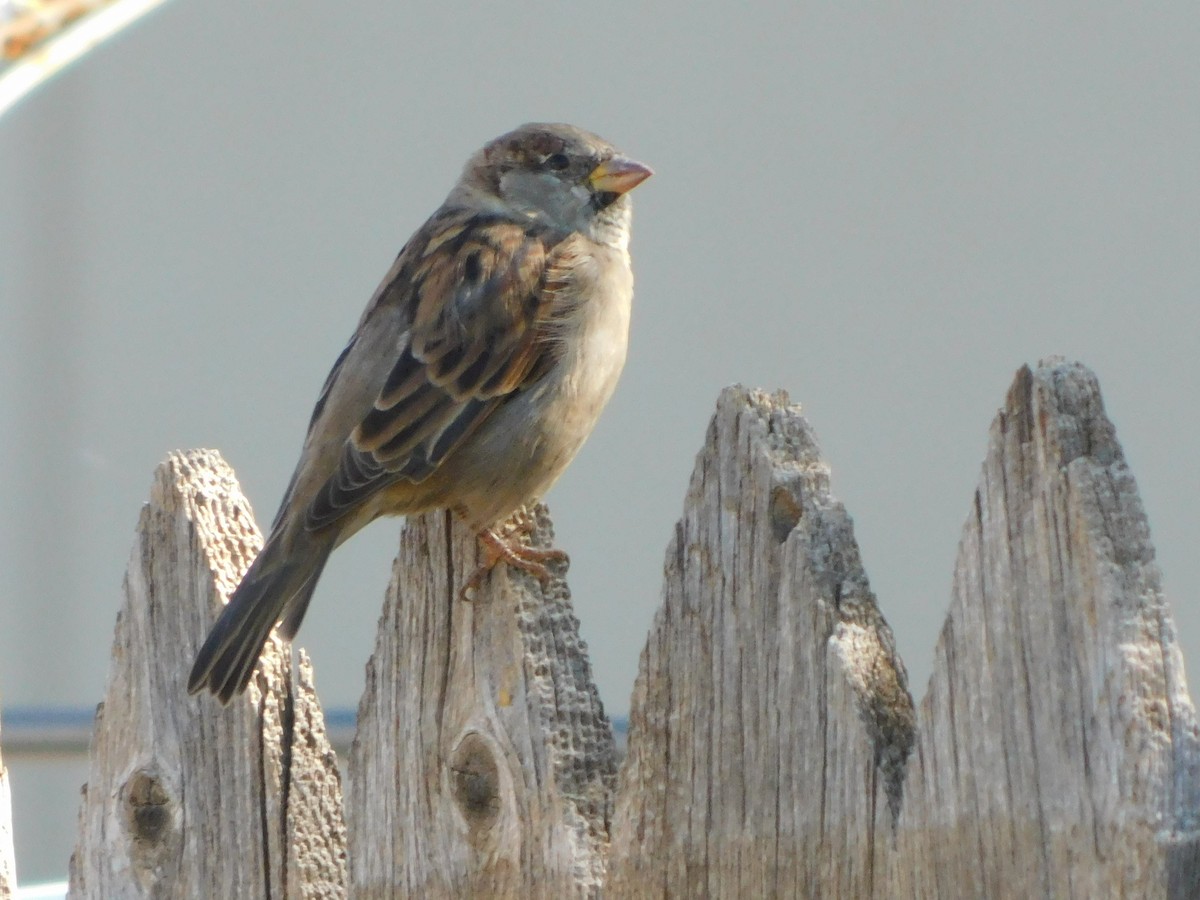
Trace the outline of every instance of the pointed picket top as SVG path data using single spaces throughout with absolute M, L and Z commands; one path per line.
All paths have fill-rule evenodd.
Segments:
M 868 897 L 899 806 L 905 762 L 913 740 L 913 709 L 902 664 L 863 571 L 849 516 L 829 492 L 829 471 L 806 421 L 783 393 L 771 395 L 738 387 L 723 391 L 695 468 L 682 516 L 666 555 L 663 601 L 644 651 L 633 695 L 628 755 L 621 769 L 606 896 L 617 898 L 806 896 Z
M 1180 653 L 1136 484 L 1104 410 L 1097 379 L 1085 366 L 1055 358 L 1019 372 L 992 426 L 987 456 L 959 548 L 950 611 L 936 650 L 935 667 L 919 714 L 918 749 L 908 781 L 892 882 L 903 897 L 948 896 L 1001 898 L 1130 896 L 1183 898 L 1200 896 L 1200 741 Z
M 486 897 L 518 900 L 600 896 L 616 768 L 613 736 L 598 696 L 565 581 L 560 576 L 545 585 L 502 564 L 465 600 L 460 591 L 480 563 L 475 535 L 447 512 L 412 517 L 405 527 L 370 662 L 349 762 L 346 800 L 351 896 L 368 900 L 396 897 L 446 898 Z M 534 547 L 552 546 L 549 515 L 540 505 L 529 512 Z
M 173 453 L 156 471 L 149 504 L 143 508 L 125 581 L 125 602 L 118 616 L 106 696 L 97 713 L 77 846 L 71 862 L 71 896 L 79 898 L 238 896 L 287 897 L 344 896 L 344 849 L 336 759 L 329 748 L 306 661 L 294 682 L 288 648 L 272 638 L 247 693 L 225 708 L 208 696 L 187 696 L 187 669 L 211 622 L 262 544 L 253 516 L 231 470 L 215 451 Z

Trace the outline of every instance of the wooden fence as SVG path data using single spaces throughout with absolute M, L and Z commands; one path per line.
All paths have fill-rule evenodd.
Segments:
M 231 471 L 212 450 L 173 454 L 157 471 L 129 564 L 106 696 L 98 712 L 71 876 L 72 897 L 873 898 L 1200 898 L 1200 737 L 1141 502 L 1089 370 L 1054 360 L 1020 372 L 991 428 L 990 446 L 961 540 L 951 600 L 926 696 L 919 708 L 861 564 L 849 516 L 829 492 L 828 471 L 808 425 L 786 397 L 733 388 L 722 393 L 666 556 L 663 598 L 643 653 L 632 702 L 629 750 L 620 765 L 563 581 L 546 585 L 500 567 L 473 603 L 458 600 L 458 587 L 476 565 L 475 540 L 444 513 L 415 518 L 405 527 L 368 672 L 343 788 L 304 653 L 293 671 L 287 646 L 273 643 L 247 695 L 227 709 L 184 693 L 187 665 L 222 601 L 259 548 L 261 538 Z M 0 819 L 0 897 L 11 873 Z M 538 507 L 536 543 L 550 543 L 550 521 Z M 8 809 L 0 768 L 0 816 Z

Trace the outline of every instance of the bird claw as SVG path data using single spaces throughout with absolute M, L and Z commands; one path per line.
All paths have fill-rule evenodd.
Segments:
M 520 542 L 520 538 L 531 533 L 534 523 L 531 517 L 523 516 L 502 536 L 487 527 L 477 534 L 485 560 L 474 572 L 460 591 L 460 599 L 471 602 L 470 593 L 476 590 L 499 562 L 532 574 L 544 585 L 553 579 L 554 573 L 547 567 L 547 563 L 569 562 L 569 557 L 564 551 L 554 548 L 546 549 L 536 548 Z

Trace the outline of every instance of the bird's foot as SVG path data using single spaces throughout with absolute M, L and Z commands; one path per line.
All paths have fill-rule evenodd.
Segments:
M 467 581 L 460 593 L 461 599 L 470 600 L 469 594 L 478 588 L 491 571 L 501 562 L 531 574 L 545 585 L 555 576 L 546 563 L 569 561 L 568 555 L 563 550 L 535 548 L 521 542 L 521 538 L 530 534 L 535 524 L 532 517 L 522 516 L 517 518 L 513 526 L 500 535 L 491 528 L 482 529 L 477 535 L 484 557 L 483 561 Z

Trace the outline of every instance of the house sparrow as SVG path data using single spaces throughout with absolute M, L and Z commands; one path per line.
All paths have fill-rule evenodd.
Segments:
M 488 570 L 500 560 L 545 578 L 547 559 L 562 553 L 534 550 L 492 529 L 525 503 L 542 496 L 576 455 L 613 391 L 625 359 L 633 284 L 628 251 L 631 204 L 626 194 L 652 174 L 651 168 L 621 155 L 597 135 L 564 124 L 527 124 L 492 141 L 472 156 L 443 205 L 407 242 L 366 308 L 353 337 L 334 365 L 317 400 L 297 466 L 262 550 L 248 570 L 197 655 L 188 683 L 189 694 L 208 688 L 224 703 L 246 687 L 272 627 L 289 640 L 296 634 L 326 560 L 336 547 L 379 516 L 450 508 L 478 532 Z

